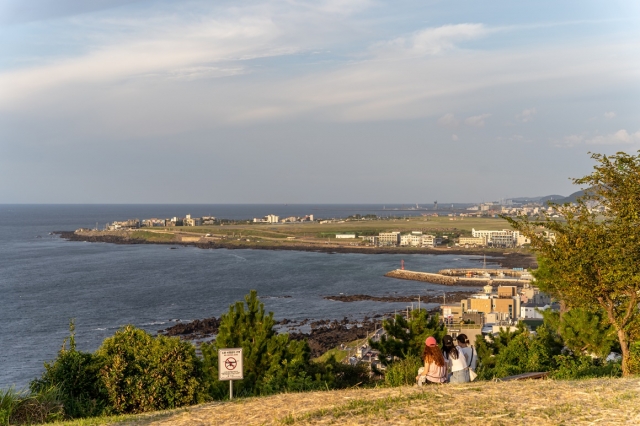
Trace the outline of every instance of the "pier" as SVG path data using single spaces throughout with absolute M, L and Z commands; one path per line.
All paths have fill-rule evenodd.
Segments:
M 525 271 L 516 271 L 508 270 L 508 272 L 518 273 L 521 275 L 512 275 L 508 277 L 504 270 L 471 269 L 444 270 L 437 273 L 431 273 L 397 269 L 384 274 L 388 277 L 407 280 L 427 282 L 437 284 L 451 286 L 472 286 L 499 285 L 523 286 L 532 282 L 529 274 Z M 503 277 L 500 276 L 500 271 L 503 271 Z M 480 274 L 474 273 L 480 271 Z M 490 274 L 494 271 L 494 275 Z M 457 272 L 454 275 L 453 271 Z

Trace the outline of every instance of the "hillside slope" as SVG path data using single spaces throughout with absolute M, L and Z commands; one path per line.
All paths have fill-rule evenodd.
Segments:
M 462 385 L 435 385 L 423 388 L 412 387 L 346 390 L 342 391 L 284 394 L 261 398 L 240 399 L 232 401 L 205 404 L 185 410 L 137 418 L 124 424 L 137 425 L 202 425 L 355 424 L 375 424 L 494 425 L 535 425 L 640 424 L 640 378 L 628 379 L 595 379 L 580 381 L 481 382 Z

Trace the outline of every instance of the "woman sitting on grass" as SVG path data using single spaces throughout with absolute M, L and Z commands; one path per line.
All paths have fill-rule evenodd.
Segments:
M 419 386 L 436 383 L 437 384 L 445 383 L 447 378 L 447 368 L 445 360 L 441 351 L 437 345 L 437 340 L 433 337 L 428 337 L 425 342 L 425 346 L 422 357 L 425 365 L 418 372 L 418 376 L 416 376 L 416 380 Z
M 465 383 L 470 382 L 470 377 L 466 357 L 459 347 L 454 344 L 454 340 L 449 334 L 443 337 L 443 354 L 445 359 L 451 370 L 451 375 L 449 379 L 449 383 Z

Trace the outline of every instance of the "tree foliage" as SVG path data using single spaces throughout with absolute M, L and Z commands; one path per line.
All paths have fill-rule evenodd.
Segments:
M 306 390 L 328 386 L 324 381 L 330 378 L 333 369 L 328 365 L 328 371 L 314 371 L 310 364 L 310 350 L 306 341 L 291 340 L 287 334 L 277 334 L 274 329 L 275 323 L 272 312 L 266 313 L 263 304 L 259 301 L 256 290 L 252 290 L 245 298 L 246 305 L 240 301 L 230 306 L 229 312 L 222 315 L 218 334 L 215 342 L 201 345 L 205 366 L 209 382 L 209 391 L 214 398 L 223 399 L 228 393 L 228 382 L 218 381 L 218 349 L 229 348 L 243 348 L 244 380 L 234 381 L 234 393 L 244 396 L 264 395 L 286 390 Z
M 49 363 L 44 363 L 45 370 L 40 378 L 32 381 L 30 385 L 31 390 L 35 395 L 53 388 L 57 389 L 67 418 L 77 418 L 101 415 L 107 411 L 108 403 L 106 390 L 100 380 L 98 373 L 105 361 L 92 353 L 81 352 L 76 349 L 75 336 L 75 326 L 72 319 L 70 325 L 69 348 L 65 339 L 56 359 Z
M 370 340 L 370 346 L 380 352 L 380 361 L 385 365 L 390 365 L 396 360 L 400 360 L 410 357 L 421 357 L 425 341 L 427 337 L 431 336 L 435 337 L 437 341 L 441 342 L 446 333 L 444 325 L 439 320 L 438 315 L 430 316 L 428 312 L 424 310 L 415 310 L 411 312 L 408 320 L 401 315 L 396 315 L 394 319 L 383 321 L 383 327 L 386 332 L 378 342 Z
M 596 162 L 593 173 L 579 179 L 574 179 L 574 183 L 589 188 L 576 204 L 555 205 L 554 209 L 564 220 L 558 220 L 548 215 L 542 220 L 534 221 L 524 217 L 509 220 L 513 227 L 531 239 L 531 246 L 546 263 L 545 272 L 536 277 L 541 289 L 562 301 L 567 309 L 580 308 L 593 312 L 598 308 L 606 315 L 607 321 L 615 330 L 623 356 L 622 367 L 624 375 L 629 375 L 630 344 L 640 336 L 640 314 L 638 308 L 640 289 L 640 156 L 620 152 L 610 156 L 593 153 L 592 157 Z
M 202 365 L 196 355 L 194 346 L 177 338 L 161 336 L 155 337 L 129 324 L 117 331 L 114 336 L 106 339 L 96 353 L 103 361 L 99 376 L 108 396 L 109 403 L 113 411 L 119 413 L 135 413 L 172 408 L 204 402 L 205 396 L 202 380 Z
M 592 312 L 583 308 L 574 308 L 562 314 L 551 310 L 543 312 L 545 320 L 553 330 L 556 330 L 562 338 L 566 347 L 576 354 L 594 355 L 600 358 L 606 358 L 613 349 L 617 349 L 617 337 L 614 329 L 607 320 L 606 315 L 600 308 Z
M 520 325 L 517 330 L 513 331 L 501 329 L 498 335 L 488 340 L 482 339 L 476 339 L 476 348 L 479 360 L 477 371 L 479 379 L 487 379 L 498 378 L 530 372 L 551 371 L 556 367 L 555 357 L 560 354 L 563 347 L 562 340 L 555 332 L 545 325 L 538 327 L 535 333 L 530 333 L 524 325 Z

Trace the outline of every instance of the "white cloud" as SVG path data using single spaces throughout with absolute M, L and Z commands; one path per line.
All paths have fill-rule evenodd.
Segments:
M 452 113 L 448 113 L 438 119 L 438 124 L 445 127 L 457 127 L 459 123 L 459 120 Z
M 485 119 L 491 116 L 491 114 L 486 113 L 480 115 L 468 117 L 469 118 L 465 119 L 465 124 L 475 127 L 484 127 L 485 125 Z
M 458 141 L 459 139 L 458 135 L 454 134 L 452 134 L 452 140 L 454 141 Z
M 603 135 L 588 136 L 585 134 L 575 134 L 564 137 L 562 141 L 562 144 L 570 147 L 583 144 L 588 145 L 621 145 L 640 144 L 640 130 L 630 134 L 626 129 L 622 129 L 614 133 Z
M 446 25 L 438 27 L 428 28 L 415 32 L 408 36 L 396 38 L 392 40 L 374 45 L 373 50 L 383 52 L 393 52 L 411 55 L 432 55 L 439 54 L 451 49 L 455 48 L 458 43 L 479 38 L 491 32 L 482 24 L 476 24 L 464 23 L 466 24 Z
M 522 122 L 527 122 L 532 121 L 536 113 L 537 113 L 536 108 L 532 108 L 530 109 L 526 109 L 516 116 L 517 119 Z
M 614 118 L 616 115 L 617 114 L 613 111 L 609 111 L 611 112 L 605 112 L 604 115 L 605 118 L 610 119 Z
M 585 139 L 585 143 L 591 145 L 610 145 L 633 144 L 640 143 L 640 130 L 630 135 L 624 128 L 614 133 L 606 135 L 598 135 L 590 138 Z

